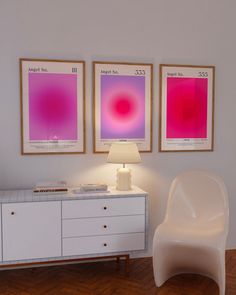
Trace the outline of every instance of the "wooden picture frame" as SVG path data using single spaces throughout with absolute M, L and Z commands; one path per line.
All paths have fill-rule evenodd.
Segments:
M 60 60 L 20 58 L 20 88 L 21 110 L 21 151 L 22 155 L 71 154 L 85 153 L 85 61 Z
M 160 152 L 183 151 L 213 151 L 214 132 L 214 100 L 215 66 L 210 66 L 176 65 L 170 64 L 160 64 L 160 95 L 159 150 Z
M 109 62 L 93 61 L 93 136 L 94 134 L 93 147 L 94 153 L 101 153 L 108 152 L 112 142 L 117 141 L 132 141 L 136 143 L 140 152 L 152 152 L 152 90 L 153 68 L 153 64 L 143 63 L 113 62 Z

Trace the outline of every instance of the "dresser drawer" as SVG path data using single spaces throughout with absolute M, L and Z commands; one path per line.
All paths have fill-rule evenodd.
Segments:
M 73 238 L 67 238 L 63 239 L 63 256 L 78 255 L 95 254 L 104 253 L 117 252 L 137 250 L 141 250 L 145 249 L 145 237 L 144 233 L 135 233 L 131 234 L 125 234 L 106 236 L 81 237 Z
M 131 215 L 140 214 L 145 214 L 145 197 L 132 197 L 128 198 L 107 198 L 99 199 L 63 201 L 62 204 L 62 218 L 66 219 L 75 218 L 93 217 L 108 216 Z
M 77 237 L 81 236 L 104 235 L 109 234 L 132 233 L 139 233 L 145 231 L 145 215 L 133 215 L 131 216 L 105 217 L 95 218 L 73 219 L 65 219 L 62 224 L 63 226 L 62 231 L 63 237 Z

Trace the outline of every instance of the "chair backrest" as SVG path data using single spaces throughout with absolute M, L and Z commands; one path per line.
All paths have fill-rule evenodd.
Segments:
M 228 231 L 228 221 L 229 217 L 228 198 L 227 191 L 223 181 L 220 177 L 210 172 L 204 171 L 188 171 L 177 176 L 172 182 L 170 190 L 165 220 L 170 220 L 175 223 L 185 225 L 196 223 L 208 224 L 212 224 L 218 223 L 219 226 L 224 226 L 225 231 Z

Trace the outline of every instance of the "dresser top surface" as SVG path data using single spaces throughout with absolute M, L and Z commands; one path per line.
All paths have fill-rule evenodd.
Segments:
M 132 186 L 132 190 L 126 191 L 120 191 L 116 190 L 114 186 L 109 186 L 107 192 L 85 192 L 75 193 L 76 187 L 70 188 L 69 189 L 68 193 L 60 193 L 62 194 L 54 193 L 34 193 L 32 189 L 26 190 L 10 190 L 0 191 L 0 203 L 24 202 L 53 201 L 69 200 L 80 199 L 94 199 L 107 198 L 130 197 L 140 197 L 147 196 L 147 192 L 144 191 L 136 186 Z

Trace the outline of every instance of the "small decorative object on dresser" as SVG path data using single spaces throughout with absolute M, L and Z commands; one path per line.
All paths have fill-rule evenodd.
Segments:
M 112 163 L 114 163 L 123 164 L 123 168 L 121 168 L 117 169 L 117 178 L 116 189 L 119 190 L 125 190 L 123 191 L 131 190 L 131 169 L 125 168 L 125 164 L 129 163 L 131 164 L 136 163 L 140 163 L 141 159 L 136 143 L 132 142 L 114 142 L 112 144 L 108 155 L 107 162 Z
M 0 268 L 11 265 L 22 267 L 27 264 L 53 263 L 61 261 L 102 258 L 111 257 L 119 259 L 119 257 L 125 257 L 128 265 L 129 254 L 139 251 L 144 251 L 147 246 L 147 193 L 136 187 L 132 191 L 126 192 L 117 191 L 112 187 L 108 187 L 109 193 L 102 192 L 98 193 L 91 192 L 80 194 L 74 194 L 70 192 L 58 195 L 48 194 L 33 194 L 32 190 L 0 191 Z

